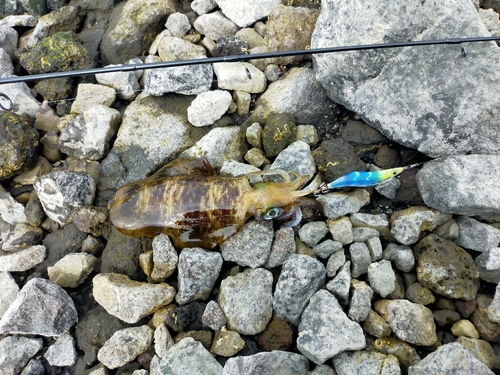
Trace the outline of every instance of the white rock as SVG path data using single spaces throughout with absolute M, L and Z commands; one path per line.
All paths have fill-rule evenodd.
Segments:
M 188 17 L 184 14 L 176 12 L 170 15 L 167 20 L 165 27 L 171 32 L 173 36 L 183 38 L 191 27 Z
M 239 29 L 237 25 L 233 22 L 224 16 L 220 11 L 217 11 L 212 13 L 202 15 L 196 19 L 193 26 L 199 33 L 208 37 L 213 40 L 217 40 L 224 35 L 234 35 Z
M 116 98 L 116 90 L 111 87 L 95 84 L 80 84 L 78 86 L 76 98 L 71 107 L 71 114 L 78 114 L 82 113 L 91 108 L 97 105 L 103 105 L 109 107 L 113 104 Z
M 198 15 L 202 15 L 207 13 L 216 8 L 217 7 L 217 3 L 213 0 L 193 0 L 191 3 L 191 7 Z
M 260 169 L 254 166 L 244 163 L 239 162 L 232 160 L 224 161 L 220 171 L 221 174 L 227 174 L 233 176 L 241 176 L 245 175 L 249 173 L 256 172 L 260 171 Z
M 20 373 L 23 368 L 28 362 L 43 346 L 43 341 L 39 338 L 33 338 L 10 336 L 8 336 L 0 340 L 0 372 L 3 375 L 16 375 Z
M 12 253 L 6 254 L 0 256 L 0 272 L 22 272 L 30 269 L 41 263 L 45 258 L 46 254 L 46 250 L 45 246 L 41 245 L 35 245 Z
M 231 95 L 228 91 L 218 90 L 204 92 L 198 95 L 187 109 L 188 119 L 191 124 L 197 127 L 210 125 L 221 118 L 227 112 L 232 100 Z
M 20 223 L 26 221 L 25 209 L 23 205 L 14 199 L 9 192 L 7 192 L 0 184 L 0 214 L 2 219 L 10 224 Z
M 316 165 L 308 144 L 302 141 L 296 141 L 291 144 L 278 155 L 269 170 L 280 169 L 290 172 L 294 171 L 303 176 L 309 175 L 311 179 L 313 177 L 316 171 Z
M 135 71 L 131 71 L 129 72 L 117 72 L 96 74 L 95 76 L 97 81 L 102 85 L 108 86 L 116 90 L 116 94 L 121 98 L 128 100 L 133 100 L 138 94 L 141 89 Z M 108 65 L 105 67 L 122 66 L 120 65 Z
M 73 337 L 68 333 L 66 333 L 57 338 L 54 344 L 51 345 L 45 353 L 44 356 L 47 360 L 50 365 L 60 367 L 73 366 L 76 362 L 77 357 L 77 353 L 75 347 L 75 343 Z
M 7 310 L 11 304 L 16 300 L 17 294 L 19 290 L 19 287 L 9 272 L 0 272 L 0 285 L 2 286 L 0 289 L 0 319 Z
M 20 83 L 4 84 L 0 85 L 0 93 L 7 95 L 8 97 L 15 105 L 13 112 L 22 117 L 28 116 L 34 119 L 41 105 L 41 103 L 34 98 L 29 88 L 26 83 L 22 82 Z M 13 76 L 13 75 L 6 73 L 2 74 L 2 78 Z
M 268 16 L 275 7 L 279 4 L 281 4 L 281 0 L 240 0 L 237 2 L 230 0 L 216 0 L 223 13 L 240 27 L 246 27 L 251 25 L 257 21 Z
M 242 62 L 228 62 L 224 63 L 217 63 L 213 64 L 214 71 L 217 77 L 217 83 L 219 88 L 229 90 L 237 90 L 252 93 L 260 93 L 264 91 L 266 87 L 266 79 L 264 73 L 259 70 L 250 63 Z

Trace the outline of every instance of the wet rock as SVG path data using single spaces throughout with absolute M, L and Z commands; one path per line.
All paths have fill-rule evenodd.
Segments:
M 111 314 L 129 323 L 135 323 L 145 316 L 149 315 L 160 307 L 169 304 L 173 299 L 175 295 L 175 289 L 167 284 L 149 284 L 130 280 L 127 276 L 119 274 L 99 274 L 93 278 L 93 295 L 96 301 L 102 306 Z
M 475 339 L 479 339 L 479 333 L 472 323 L 469 320 L 463 319 L 457 321 L 453 324 L 451 328 L 451 332 L 457 337 L 461 336 Z
M 9 272 L 0 272 L 0 284 L 2 287 L 0 290 L 0 319 L 7 310 L 11 304 L 15 301 L 19 288 L 17 284 L 12 276 Z
M 29 338 L 25 337 L 8 336 L 0 340 L 0 371 L 6 375 L 18 375 L 20 372 L 32 357 L 43 347 L 43 343 L 42 339 Z
M 345 314 L 335 297 L 325 290 L 319 290 L 311 299 L 309 304 L 304 311 L 299 327 L 297 343 L 297 347 L 299 351 L 316 364 L 322 364 L 327 360 L 346 350 L 356 350 L 363 349 L 366 345 L 361 325 L 350 320 Z
M 80 253 L 72 253 L 65 256 L 51 267 L 47 268 L 49 279 L 56 284 L 64 288 L 75 288 L 83 282 L 84 282 L 90 273 L 94 270 L 94 266 L 98 258 L 90 254 Z
M 303 176 L 308 176 L 313 177 L 316 171 L 316 167 L 310 149 L 309 145 L 302 141 L 297 141 L 290 144 L 290 145 L 280 152 L 271 166 L 269 170 L 280 169 L 290 172 L 294 171 Z M 264 147 L 266 147 L 264 134 L 266 131 L 267 123 L 263 133 L 263 139 Z M 267 154 L 267 147 L 266 152 Z
M 245 346 L 245 342 L 238 333 L 233 331 L 229 331 L 223 328 L 224 329 L 216 331 L 213 342 L 211 346 L 210 351 L 212 354 L 227 357 L 232 357 L 241 350 Z
M 280 266 L 288 259 L 290 255 L 296 253 L 296 245 L 294 239 L 294 233 L 293 228 L 287 227 L 282 227 L 275 232 L 270 254 L 266 263 L 264 266 L 265 268 L 270 269 Z
M 494 374 L 485 365 L 478 360 L 458 343 L 450 343 L 439 347 L 437 350 L 431 353 L 417 364 L 416 364 L 408 368 L 408 375 L 422 375 L 432 373 L 439 373 L 445 375 L 451 375 L 460 372 L 469 374 L 486 375 Z
M 223 368 L 203 345 L 193 339 L 188 337 L 183 339 L 171 347 L 168 351 L 165 358 L 161 359 L 155 357 L 151 362 L 150 374 L 161 374 L 184 375 L 188 371 L 193 373 L 211 375 L 222 375 Z
M 368 278 L 370 286 L 374 291 L 384 298 L 388 295 L 394 292 L 396 287 L 396 276 L 390 262 L 386 260 L 382 260 L 382 261 L 371 264 L 368 269 Z
M 288 322 L 294 325 L 298 325 L 301 316 L 310 298 L 323 284 L 325 279 L 326 273 L 324 266 L 317 260 L 308 256 L 307 255 L 291 255 L 284 264 L 277 282 L 274 296 L 273 305 L 275 315 Z
M 41 42 L 36 44 L 30 51 L 25 53 L 20 56 L 20 64 L 31 74 L 36 74 L 93 68 L 94 62 L 90 56 L 88 51 L 73 31 L 67 32 L 60 32 L 43 39 Z M 45 62 L 40 65 L 40 61 Z
M 412 302 L 420 304 L 424 306 L 435 302 L 435 298 L 431 291 L 427 288 L 422 286 L 420 283 L 416 282 L 408 286 L 407 288 L 405 297 Z
M 461 336 L 457 338 L 456 342 L 460 344 L 472 354 L 475 358 L 479 360 L 483 363 L 490 369 L 496 368 L 498 366 L 500 358 L 496 355 L 491 345 L 486 341 L 478 339 L 465 337 L 466 336 Z
M 76 98 L 71 107 L 71 114 L 79 114 L 97 106 L 103 106 L 110 107 L 115 102 L 116 96 L 116 92 L 113 88 L 101 85 L 87 83 L 83 84 L 79 84 L 78 86 Z
M 348 217 L 341 217 L 337 219 L 328 219 L 327 224 L 333 239 L 339 242 L 343 245 L 347 245 L 353 243 L 353 228 L 351 223 Z
M 173 0 L 164 1 L 152 0 L 148 0 L 146 3 L 141 1 L 129 1 L 114 7 L 109 20 L 109 25 L 102 38 L 101 48 L 101 53 L 106 64 L 119 64 L 141 55 L 148 50 L 155 36 L 163 29 L 165 20 L 168 15 L 174 13 L 178 10 L 179 6 L 178 2 Z
M 88 173 L 83 172 L 65 171 L 55 171 L 41 177 L 35 182 L 34 187 L 41 202 L 47 216 L 60 224 L 65 224 L 68 220 L 74 210 L 91 204 L 93 201 L 95 193 L 95 183 Z
M 401 371 L 398 359 L 392 355 L 385 355 L 378 352 L 366 350 L 351 352 L 343 352 L 336 356 L 335 357 L 332 362 L 338 375 L 345 375 L 357 373 L 367 374 L 374 373 L 397 375 L 401 374 Z
M 500 174 L 500 156 L 490 155 L 457 155 L 427 163 L 417 174 L 417 184 L 419 192 L 426 205 L 447 213 L 466 215 L 498 214 L 500 210 L 500 196 L 495 182 Z
M 266 87 L 266 79 L 264 74 L 250 63 L 242 62 L 227 62 L 225 63 L 214 63 L 213 66 L 214 72 L 217 78 L 217 82 L 218 88 L 226 90 L 234 90 L 243 91 L 249 93 L 263 93 Z
M 155 353 L 162 359 L 166 358 L 168 350 L 174 345 L 174 341 L 172 338 L 168 329 L 164 323 L 161 323 L 154 332 L 154 343 Z
M 75 347 L 75 343 L 73 337 L 67 333 L 62 335 L 49 347 L 44 356 L 50 365 L 60 367 L 72 366 L 76 363 L 77 357 L 77 353 Z
M 101 347 L 97 356 L 100 362 L 104 364 L 108 368 L 112 369 L 120 367 L 134 360 L 137 356 L 146 351 L 153 341 L 153 331 L 149 326 L 143 325 L 143 326 L 127 328 L 121 330 L 114 333 L 112 337 Z
M 198 302 L 192 302 L 192 303 L 185 305 L 177 307 L 170 311 L 166 319 L 165 318 L 165 323 L 176 332 L 182 332 L 193 331 L 202 329 L 202 318 L 206 305 Z
M 228 91 L 220 90 L 216 90 L 212 91 L 208 91 L 200 94 L 196 97 L 188 108 L 187 113 L 189 122 L 198 127 L 210 125 L 221 118 L 225 113 L 227 111 L 232 100 L 231 95 Z
M 34 245 L 15 252 L 0 255 L 0 272 L 22 272 L 33 268 L 41 263 L 45 259 L 46 255 L 46 250 L 45 246 L 41 245 Z
M 349 299 L 349 293 L 352 279 L 350 270 L 351 266 L 351 262 L 347 261 L 341 268 L 335 277 L 325 285 L 326 289 L 332 293 L 337 299 L 342 306 L 347 306 Z
M 4 314 L 0 322 L 0 333 L 49 336 L 59 336 L 68 331 L 78 320 L 76 309 L 72 299 L 62 288 L 45 279 L 34 278 L 27 282 L 18 294 L 16 299 Z
M 222 281 L 218 298 L 218 302 L 227 319 L 227 328 L 244 335 L 250 335 L 262 332 L 266 327 L 272 316 L 272 274 L 268 271 L 260 268 L 254 270 L 248 269 L 243 272 L 233 276 L 228 277 Z
M 219 275 L 222 265 L 222 257 L 220 253 L 206 251 L 200 248 L 187 248 L 182 250 L 179 256 L 178 273 L 178 291 L 176 297 L 176 302 L 181 305 L 189 303 L 196 300 L 205 301 L 209 296 Z
M 308 373 L 309 363 L 305 357 L 300 354 L 276 350 L 269 353 L 263 352 L 248 356 L 241 356 L 230 358 L 226 363 L 224 367 L 224 375 L 237 375 L 241 373 L 241 369 L 249 369 L 248 371 L 253 371 L 251 369 L 260 369 L 259 373 L 270 373 L 278 375 L 296 375 Z
M 454 242 L 459 246 L 477 251 L 484 252 L 496 247 L 500 242 L 500 230 L 490 225 L 482 223 L 472 218 L 462 216 L 455 219 L 459 229 L 459 235 Z
M 467 252 L 450 241 L 442 239 L 432 234 L 426 237 L 417 243 L 414 248 L 415 254 L 418 262 L 417 269 L 417 276 L 420 283 L 424 286 L 439 294 L 452 298 L 461 299 L 472 299 L 476 294 L 476 290 L 475 281 L 479 278 L 479 273 L 471 257 Z
M 123 99 L 131 101 L 134 100 L 141 90 L 136 73 L 137 72 L 131 71 L 129 72 L 117 72 L 97 74 L 95 76 L 98 83 L 102 85 L 107 86 L 114 89 L 119 97 Z M 139 62 L 132 61 L 126 62 L 134 64 L 139 65 L 143 62 L 139 58 Z M 119 65 L 109 65 L 105 67 L 121 66 Z
M 369 250 L 365 243 L 352 243 L 349 248 L 349 252 L 351 256 L 352 268 L 352 277 L 355 278 L 366 273 L 367 273 L 368 269 L 372 262 L 371 259 L 371 255 Z
M 396 336 L 402 340 L 412 344 L 426 346 L 432 345 L 437 341 L 436 330 L 433 317 L 431 310 L 423 306 L 404 300 L 380 300 L 374 303 L 374 308 L 387 322 Z
M 302 242 L 311 247 L 313 247 L 318 244 L 319 241 L 328 233 L 328 229 L 325 222 L 320 221 L 318 222 L 310 222 L 305 224 L 300 228 L 299 233 L 299 237 Z
M 213 40 L 218 40 L 221 36 L 226 35 L 234 35 L 240 28 L 233 22 L 224 16 L 221 11 L 218 11 L 202 15 L 196 19 L 193 25 L 196 30 L 201 34 L 204 35 Z
M 209 301 L 206 307 L 202 317 L 202 322 L 203 326 L 208 327 L 216 331 L 222 329 L 226 324 L 226 318 L 223 311 L 218 304 L 214 301 Z
M 5 111 L 0 111 L 0 180 L 8 179 L 28 170 L 36 163 L 38 157 L 36 147 L 38 144 L 38 132 L 32 128 L 16 114 Z M 17 98 L 11 97 L 11 101 Z
M 381 316 L 374 311 L 370 309 L 366 318 L 362 323 L 362 327 L 365 332 L 377 338 L 389 336 L 391 334 L 391 330 L 389 326 Z
M 165 27 L 171 32 L 173 36 L 182 38 L 190 30 L 191 26 L 188 17 L 184 14 L 176 12 L 170 15 L 167 20 Z
M 384 354 L 391 354 L 398 358 L 401 367 L 403 371 L 407 371 L 408 367 L 417 364 L 421 359 L 415 348 L 411 345 L 394 337 L 384 337 L 376 339 L 372 348 Z
M 415 264 L 415 258 L 412 250 L 410 247 L 403 245 L 398 245 L 393 243 L 389 243 L 383 253 L 383 258 L 391 261 L 394 263 L 395 267 L 404 272 L 410 272 L 413 268 Z
M 218 6 L 216 2 L 213 0 L 193 0 L 191 3 L 191 7 L 198 15 L 202 15 L 207 13 L 209 12 Z
M 252 221 L 245 224 L 242 229 L 222 243 L 220 247 L 222 256 L 225 261 L 233 261 L 242 266 L 247 266 L 255 269 L 265 264 L 268 260 L 271 249 L 273 238 L 273 230 L 271 221 Z
M 24 248 L 30 246 L 38 244 L 41 240 L 43 233 L 42 229 L 30 225 L 25 223 L 16 223 L 11 225 L 6 232 L 2 233 L 2 240 L 3 238 L 2 247 L 2 251 L 14 252 Z
M 269 324 L 266 329 L 259 337 L 258 341 L 259 345 L 264 351 L 285 350 L 289 350 L 293 343 L 293 331 L 291 326 L 283 320 L 279 318 L 274 318 Z

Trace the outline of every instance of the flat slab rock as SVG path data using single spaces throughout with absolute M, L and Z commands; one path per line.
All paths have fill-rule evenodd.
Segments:
M 313 56 L 317 79 L 327 91 L 330 99 L 359 114 L 361 118 L 389 138 L 432 157 L 439 157 L 452 154 L 499 154 L 500 126 L 500 109 L 498 103 L 500 88 L 500 49 L 493 43 L 474 43 L 467 46 L 468 55 L 464 59 L 459 46 L 455 45 L 364 51 Z M 472 2 L 468 0 L 451 0 L 444 2 L 407 2 L 403 8 L 399 2 L 376 1 L 367 6 L 363 0 L 324 0 L 311 42 L 311 48 L 317 48 L 365 44 L 380 44 L 413 40 L 447 39 L 466 35 L 491 36 Z

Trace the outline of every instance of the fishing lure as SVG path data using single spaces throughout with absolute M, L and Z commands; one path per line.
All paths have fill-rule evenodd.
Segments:
M 361 172 L 357 171 L 348 173 L 329 183 L 322 183 L 314 194 L 317 196 L 321 194 L 325 194 L 334 189 L 345 187 L 366 187 L 375 186 L 380 184 L 386 182 L 406 170 L 419 166 L 424 163 L 417 163 L 411 165 L 384 170 L 365 172 Z
M 276 220 L 292 226 L 301 221 L 300 206 L 308 206 L 320 211 L 322 206 L 314 199 L 304 197 L 315 190 L 296 190 L 308 180 L 309 176 L 296 176 L 295 181 L 290 181 L 290 176 L 285 171 L 270 171 L 282 175 L 282 182 L 262 182 L 251 186 L 246 176 L 236 177 L 215 175 L 208 161 L 195 158 L 179 158 L 144 180 L 125 185 L 116 192 L 110 210 L 110 219 L 116 228 L 124 234 L 140 237 L 153 237 L 161 233 L 169 235 L 176 246 L 181 248 L 190 247 L 201 247 L 210 249 L 221 243 L 239 230 L 248 219 L 253 216 L 258 220 Z M 256 172 L 263 175 L 267 172 Z

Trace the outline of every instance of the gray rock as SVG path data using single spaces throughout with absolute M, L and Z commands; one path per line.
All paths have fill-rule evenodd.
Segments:
M 500 177 L 500 156 L 490 155 L 456 155 L 428 163 L 417 173 L 417 187 L 426 205 L 447 213 L 466 215 L 498 214 L 500 210 L 500 195 L 495 181 Z
M 396 336 L 401 340 L 415 345 L 426 346 L 432 345 L 437 341 L 436 328 L 433 316 L 432 311 L 426 307 L 406 300 L 380 300 L 374 303 L 374 310 L 380 314 L 386 321 Z
M 245 163 L 237 162 L 233 160 L 225 160 L 220 170 L 220 174 L 227 174 L 233 176 L 241 176 L 246 175 L 250 173 L 260 171 L 260 169 L 251 165 Z
M 167 357 L 168 350 L 174 345 L 174 341 L 170 334 L 169 330 L 163 322 L 154 330 L 154 347 L 156 355 L 163 359 Z
M 184 37 L 191 27 L 188 17 L 184 14 L 176 12 L 170 15 L 167 20 L 165 26 L 171 33 L 175 37 L 180 37 L 180 38 Z
M 109 25 L 102 38 L 101 49 L 101 53 L 106 64 L 119 64 L 141 55 L 143 52 L 148 50 L 152 39 L 161 29 L 166 16 L 175 12 L 178 8 L 178 3 L 173 0 L 164 1 L 152 0 L 147 0 L 147 2 L 139 1 L 129 1 L 119 6 L 114 7 L 110 16 Z
M 453 241 L 459 246 L 481 252 L 487 251 L 498 246 L 500 242 L 500 230 L 490 225 L 482 223 L 472 218 L 463 216 L 457 218 L 455 220 L 459 228 L 459 236 Z
M 0 48 L 0 75 L 1 75 L 5 73 L 9 74 L 13 74 L 14 72 L 14 67 L 11 58 L 3 48 Z
M 380 235 L 380 234 L 377 230 L 372 228 L 354 227 L 352 231 L 353 235 L 353 241 L 356 242 L 365 242 L 373 238 L 381 236 Z
M 71 107 L 71 114 L 80 114 L 98 105 L 109 107 L 115 102 L 116 96 L 116 91 L 114 88 L 102 85 L 85 83 L 78 85 L 76 98 Z
M 500 282 L 500 248 L 496 247 L 488 250 L 479 255 L 475 260 L 475 263 L 479 271 L 479 278 L 492 283 L 496 283 Z
M 370 251 L 371 257 L 372 257 L 372 261 L 377 261 L 381 259 L 382 259 L 383 255 L 382 245 L 380 240 L 378 237 L 375 237 L 371 238 L 365 242 Z
M 39 335 L 48 337 L 53 336 L 59 336 L 66 332 L 77 322 L 78 318 L 76 309 L 72 299 L 65 290 L 49 281 L 41 278 L 33 278 L 26 283 L 18 294 L 16 299 L 9 307 L 0 320 L 0 334 L 8 333 L 10 334 Z
M 230 0 L 215 0 L 218 5 L 226 16 L 240 27 L 246 27 L 255 23 L 255 22 L 268 16 L 277 5 L 281 3 L 280 0 L 260 0 L 256 1 L 246 0 L 235 3 Z
M 309 375 L 336 375 L 336 373 L 333 368 L 328 365 L 324 364 L 322 365 L 316 366 L 315 369 L 309 372 Z
M 150 314 L 155 311 L 160 307 L 169 304 L 174 299 L 175 293 L 175 289 L 169 285 L 164 283 L 158 284 L 151 284 L 130 280 L 127 276 L 119 274 L 103 274 L 101 273 L 93 278 L 93 296 L 98 303 L 105 308 L 107 312 L 128 323 L 136 323 L 142 318 Z
M 384 213 L 376 215 L 372 214 L 360 213 L 355 213 L 350 216 L 350 220 L 354 227 L 366 227 L 375 229 L 380 232 L 383 238 L 388 239 L 388 235 L 392 239 L 392 235 L 390 232 L 390 226 L 389 221 L 386 214 Z
M 14 252 L 29 246 L 35 245 L 39 243 L 42 237 L 43 233 L 42 229 L 30 225 L 25 223 L 17 223 L 10 225 L 9 230 L 3 233 L 2 234 L 3 243 L 2 244 L 2 251 Z
M 459 230 L 458 225 L 455 220 L 452 219 L 443 224 L 442 224 L 436 228 L 433 232 L 435 234 L 442 238 L 448 239 L 450 240 L 454 240 L 458 237 L 459 233 Z
M 333 239 L 339 242 L 344 245 L 352 244 L 353 240 L 352 224 L 348 217 L 341 217 L 337 219 L 328 219 L 327 224 Z
M 1 218 L 8 223 L 13 224 L 27 221 L 26 220 L 25 209 L 23 205 L 15 200 L 10 193 L 5 190 L 1 185 L 0 188 L 0 206 Z
M 206 251 L 200 248 L 187 248 L 182 250 L 179 256 L 178 273 L 178 291 L 176 297 L 176 302 L 181 305 L 189 303 L 196 300 L 201 301 L 205 301 L 209 296 L 221 269 L 223 260 L 220 253 Z
M 0 320 L 9 307 L 16 299 L 19 288 L 17 284 L 12 276 L 9 272 L 0 272 L 0 284 L 2 287 L 0 290 Z
M 252 124 L 246 129 L 246 138 L 248 143 L 254 147 L 260 149 L 262 149 L 262 137 L 263 127 L 258 123 L 256 122 Z
M 255 375 L 264 375 L 268 374 L 279 375 L 300 375 L 308 373 L 309 365 L 308 359 L 299 354 L 277 350 L 269 352 L 263 352 L 247 356 L 240 356 L 229 358 L 224 367 L 223 375 L 239 375 L 243 373 Z
M 368 269 L 368 277 L 369 283 L 372 289 L 382 297 L 384 298 L 395 291 L 396 287 L 396 276 L 393 269 L 392 270 L 391 262 L 387 260 L 383 260 L 371 264 Z
M 364 374 L 397 375 L 401 375 L 401 371 L 398 359 L 393 355 L 386 355 L 376 351 L 366 350 L 359 351 L 349 351 L 343 352 L 334 357 L 332 361 L 336 371 L 337 375 Z
M 0 24 L 0 48 L 4 50 L 10 58 L 16 58 L 14 53 L 17 49 L 18 39 L 18 34 L 16 30 L 10 25 Z M 1 20 L 4 21 L 4 19 Z
M 435 302 L 435 298 L 433 294 L 430 289 L 423 287 L 420 283 L 416 282 L 407 287 L 406 291 L 405 298 L 412 302 L 420 304 L 424 306 Z
M 202 322 L 203 326 L 208 327 L 215 331 L 222 329 L 226 324 L 226 318 L 223 311 L 218 304 L 214 301 L 209 301 L 206 306 L 205 310 L 202 317 Z
M 264 267 L 270 269 L 280 266 L 288 259 L 290 255 L 296 253 L 296 244 L 294 238 L 294 233 L 293 228 L 289 227 L 282 227 L 275 232 L 270 254 L 268 259 Z
M 222 367 L 207 349 L 206 350 L 200 342 L 194 340 L 193 338 L 188 337 L 179 341 L 168 350 L 166 358 L 162 359 L 155 357 L 151 362 L 150 375 L 170 374 L 175 375 L 184 375 L 188 373 L 212 375 L 222 375 L 223 371 Z
M 118 331 L 108 340 L 104 344 L 99 350 L 97 357 L 106 367 L 112 369 L 120 367 L 134 360 L 139 355 L 147 350 L 153 341 L 153 329 L 146 325 L 136 327 L 126 328 Z
M 36 26 L 36 24 L 37 20 L 33 16 L 28 14 L 22 15 L 18 15 L 10 14 L 12 15 L 8 15 L 1 20 L 0 21 L 0 26 L 21 27 L 32 27 Z
M 440 346 L 436 351 L 431 353 L 417 364 L 409 367 L 408 372 L 409 375 L 425 375 L 434 373 L 438 373 L 444 375 L 450 375 L 460 373 L 466 374 L 489 375 L 493 375 L 493 372 L 485 365 L 477 359 L 459 343 L 451 343 Z
M 427 231 L 431 231 L 440 225 L 451 219 L 451 215 L 442 213 L 442 212 L 424 207 L 414 206 L 403 210 L 395 212 L 391 217 L 391 231 L 397 241 L 405 245 L 410 245 L 416 243 L 423 235 Z
M 9 375 L 17 375 L 34 355 L 43 347 L 43 343 L 42 339 L 29 338 L 25 337 L 8 336 L 0 340 L 0 370 L 2 374 Z
M 352 277 L 355 278 L 366 273 L 367 273 L 369 267 L 372 262 L 370 252 L 366 244 L 360 242 L 351 244 L 349 248 L 349 252 L 351 256 L 352 268 Z
M 152 245 L 153 249 L 153 255 L 152 257 L 153 265 L 150 277 L 153 282 L 159 282 L 163 281 L 171 275 L 177 268 L 179 258 L 176 250 L 168 236 L 164 234 L 160 234 L 154 238 Z
M 92 204 L 95 193 L 95 183 L 88 173 L 82 172 L 64 171 L 55 171 L 41 177 L 33 185 L 47 216 L 60 224 L 66 224 L 74 210 Z
M 218 302 L 227 319 L 227 328 L 244 335 L 253 335 L 262 332 L 266 327 L 272 316 L 272 274 L 268 271 L 260 268 L 255 270 L 247 269 L 242 273 L 228 277 L 222 281 L 220 288 Z
M 69 333 L 65 333 L 58 338 L 48 349 L 45 353 L 44 356 L 50 365 L 60 367 L 72 366 L 76 363 L 77 357 L 77 353 L 75 347 L 75 342 L 73 338 Z
M 22 372 L 21 371 L 21 375 L 43 375 L 45 371 L 45 369 L 41 361 L 35 358 L 32 358 L 24 368 Z
M 335 277 L 325 285 L 325 288 L 334 295 L 342 306 L 347 306 L 349 299 L 349 295 L 351 283 L 351 272 L 350 270 L 351 262 L 347 260 Z
M 346 260 L 345 253 L 343 249 L 333 253 L 328 259 L 326 267 L 326 272 L 328 277 L 334 277 L 338 270 L 345 264 Z M 316 251 L 317 250 L 314 251 L 320 256 Z M 325 241 L 326 242 L 329 240 Z
M 435 310 L 433 311 L 433 315 L 434 319 L 438 326 L 443 327 L 447 325 L 451 325 L 459 320 L 460 320 L 460 315 L 458 312 L 450 310 L 451 309 L 441 309 L 439 310 Z
M 497 101 L 487 93 L 499 91 L 499 81 L 496 75 L 482 74 L 485 70 L 492 68 L 491 61 L 498 58 L 499 50 L 494 44 L 481 44 L 473 46 L 468 55 L 473 57 L 465 62 L 459 48 L 444 48 L 435 46 L 377 51 L 361 51 L 347 56 L 339 55 L 313 55 L 317 78 L 324 86 L 332 100 L 359 114 L 362 119 L 392 139 L 433 157 L 438 157 L 451 154 L 498 154 Z M 363 2 L 339 1 L 328 0 L 322 4 L 321 10 L 311 42 L 312 48 L 410 40 L 444 39 L 457 35 L 490 36 L 475 8 L 469 0 L 457 0 L 452 8 L 440 3 L 422 5 L 416 1 L 402 10 L 395 4 L 380 3 L 368 8 L 362 6 Z M 461 69 L 457 69 L 457 64 L 470 67 L 475 73 L 470 77 L 473 83 L 465 88 Z M 443 189 L 439 197 L 445 192 L 442 185 L 435 183 L 435 190 Z M 330 21 L 342 13 L 342 19 L 337 22 Z M 447 179 L 443 173 L 439 178 Z M 422 54 L 427 57 L 422 61 Z M 484 128 L 489 129 L 485 135 Z
M 346 215 L 358 212 L 360 208 L 368 204 L 370 200 L 370 194 L 364 189 L 356 189 L 351 192 L 339 192 L 331 193 L 319 196 L 316 200 L 323 205 L 324 212 L 326 217 L 333 220 Z
M 25 117 L 35 119 L 37 113 L 41 105 L 33 96 L 29 88 L 25 82 L 20 83 L 4 84 L 0 85 L 0 93 L 7 95 L 12 102 L 17 105 L 13 108 L 13 112 L 22 117 Z M 2 78 L 13 76 L 8 73 L 3 73 Z
M 297 125 L 297 140 L 299 141 L 303 141 L 308 144 L 312 147 L 316 145 L 318 143 L 319 139 L 317 129 L 312 125 Z
M 182 60 L 195 59 L 204 56 L 206 57 L 207 52 L 203 47 L 192 43 L 188 41 L 178 37 L 173 36 L 169 36 L 165 34 L 162 38 L 158 40 L 157 44 L 158 54 L 162 62 L 163 61 L 169 61 Z
M 213 66 L 214 72 L 217 77 L 217 84 L 220 89 L 241 91 L 249 93 L 262 93 L 266 87 L 266 79 L 264 73 L 263 73 L 250 63 L 242 62 L 228 62 L 224 63 L 214 63 Z
M 312 179 L 316 171 L 316 166 L 310 150 L 310 146 L 306 143 L 302 141 L 296 141 L 291 144 L 282 151 L 278 155 L 269 170 L 281 169 L 290 172 L 294 171 L 303 176 L 309 175 Z
M 193 0 L 191 3 L 191 7 L 198 15 L 202 15 L 207 13 L 217 7 L 217 3 L 213 0 Z
M 198 127 L 210 125 L 221 118 L 227 111 L 232 101 L 231 95 L 228 91 L 218 90 L 208 91 L 200 94 L 196 97 L 188 108 L 187 113 L 189 122 Z
M 298 325 L 302 314 L 311 297 L 324 283 L 326 272 L 323 264 L 313 258 L 306 255 L 300 255 L 291 255 L 283 265 L 280 275 L 277 282 L 273 302 L 273 306 L 275 315 L 288 322 L 294 325 Z
M 304 311 L 299 327 L 297 343 L 297 347 L 299 351 L 316 364 L 322 364 L 329 359 L 346 350 L 356 350 L 363 349 L 366 345 L 364 334 L 360 325 L 350 320 L 345 314 L 335 297 L 325 290 L 319 290 L 311 299 L 309 304 Z
M 299 232 L 299 236 L 300 240 L 310 247 L 313 247 L 318 244 L 319 241 L 328 233 L 328 229 L 326 223 L 321 221 L 316 222 L 310 222 L 305 224 L 300 228 Z
M 95 76 L 98 83 L 105 86 L 108 86 L 116 90 L 116 95 L 121 98 L 127 100 L 133 100 L 138 95 L 141 88 L 140 87 L 137 76 L 135 71 L 131 71 L 129 72 L 117 72 L 96 74 Z M 119 65 L 109 65 L 105 67 L 121 66 Z M 132 63 L 129 60 L 128 64 Z
M 373 296 L 373 290 L 366 282 L 353 279 L 351 283 L 352 294 L 349 306 L 348 313 L 348 317 L 352 320 L 358 323 L 364 321 L 367 317 L 369 313 L 371 305 L 371 300 Z
M 221 11 L 217 11 L 208 14 L 204 14 L 198 17 L 195 21 L 193 25 L 196 30 L 201 34 L 204 35 L 213 40 L 217 40 L 224 35 L 234 35 L 239 29 L 237 25 L 233 22 L 224 16 Z
M 370 335 L 378 338 L 390 336 L 391 330 L 389 326 L 383 318 L 373 310 L 370 310 L 366 319 L 362 324 L 363 330 Z M 396 345 L 394 349 L 398 348 Z
M 271 221 L 256 221 L 252 220 L 245 224 L 239 232 L 229 238 L 220 245 L 221 254 L 225 261 L 233 261 L 242 266 L 247 266 L 255 269 L 265 264 L 268 260 L 271 249 L 274 234 Z
M 491 303 L 488 307 L 488 312 L 491 316 L 495 322 L 500 323 L 500 284 L 497 284 L 495 291 L 494 297 Z
M 97 260 L 97 259 L 94 255 L 82 253 L 71 253 L 66 255 L 52 266 L 47 268 L 49 279 L 56 284 L 64 288 L 75 288 L 86 280 L 89 274 L 94 270 L 94 266 Z
M 341 252 L 342 249 L 343 251 L 343 246 L 341 242 L 337 241 L 333 241 L 329 239 L 326 240 L 318 244 L 313 247 L 313 251 L 321 258 L 326 259 L 324 258 L 329 258 L 333 253 L 337 252 Z M 327 273 L 328 275 L 328 271 L 327 269 Z
M 410 272 L 414 268 L 415 264 L 415 258 L 412 249 L 408 246 L 402 245 L 398 245 L 393 243 L 389 243 L 383 253 L 383 258 L 391 261 L 394 263 L 395 267 L 404 272 Z

